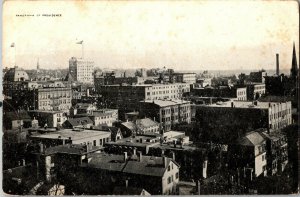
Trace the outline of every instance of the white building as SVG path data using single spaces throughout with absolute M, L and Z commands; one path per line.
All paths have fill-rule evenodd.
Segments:
M 87 60 L 83 59 L 78 59 L 75 57 L 71 57 L 69 61 L 69 71 L 74 79 L 75 80 L 79 82 L 90 84 L 93 84 L 94 80 L 93 76 L 94 68 L 94 62 L 92 61 Z

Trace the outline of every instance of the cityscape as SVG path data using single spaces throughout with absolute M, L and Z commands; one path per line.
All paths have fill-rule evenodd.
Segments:
M 11 41 L 9 45 L 12 60 L 2 68 L 3 105 L 2 170 L 2 189 L 5 194 L 14 195 L 194 195 L 224 195 L 297 194 L 300 190 L 298 181 L 299 163 L 299 69 L 297 56 L 299 52 L 297 41 L 285 42 L 290 48 L 286 51 L 275 52 L 266 50 L 274 59 L 267 61 L 276 63 L 268 67 L 254 68 L 212 69 L 201 67 L 193 70 L 183 67 L 154 65 L 137 68 L 122 66 L 118 68 L 110 67 L 106 68 L 95 61 L 85 47 L 89 47 L 85 40 L 76 39 L 73 44 L 77 46 L 76 52 L 68 58 L 67 67 L 52 68 L 44 65 L 45 60 L 33 54 L 35 65 L 25 66 L 17 49 L 20 41 Z M 288 61 L 290 65 L 281 66 L 282 58 Z M 65 17 L 63 12 L 60 17 Z

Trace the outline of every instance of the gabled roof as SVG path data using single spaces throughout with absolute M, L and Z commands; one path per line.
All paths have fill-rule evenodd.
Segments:
M 240 138 L 238 142 L 239 142 L 240 145 L 247 146 L 254 146 L 261 145 L 265 140 L 260 133 L 256 132 L 249 132 L 251 133 L 247 133 L 244 137 Z
M 100 153 L 95 153 L 91 155 L 91 161 L 87 164 L 83 166 L 85 167 L 89 167 L 103 169 L 101 170 L 117 171 L 125 173 L 136 174 L 150 176 L 162 177 L 166 171 L 168 166 L 169 166 L 170 162 L 172 162 L 179 167 L 180 167 L 178 163 L 169 158 L 166 158 L 167 165 L 165 166 L 163 163 L 163 157 L 146 156 L 142 156 L 142 160 L 133 160 L 129 158 L 125 161 L 123 155 L 119 155 Z
M 145 118 L 143 119 L 137 119 L 136 121 L 136 125 L 142 129 L 143 128 L 147 128 L 157 126 L 160 124 L 158 123 L 157 122 L 152 120 L 149 118 Z
M 124 122 L 120 124 L 122 125 L 130 130 L 134 131 L 137 130 L 137 126 L 132 122 Z

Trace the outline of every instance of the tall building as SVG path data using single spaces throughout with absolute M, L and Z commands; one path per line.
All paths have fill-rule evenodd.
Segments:
M 82 83 L 93 84 L 94 80 L 93 76 L 94 68 L 94 62 L 92 61 L 87 60 L 83 59 L 78 59 L 75 57 L 71 57 L 69 61 L 69 71 L 72 76 L 74 80 Z

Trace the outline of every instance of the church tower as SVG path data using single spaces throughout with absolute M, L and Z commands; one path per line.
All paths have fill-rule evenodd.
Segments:
M 290 75 L 291 78 L 296 81 L 298 73 L 298 70 L 297 59 L 295 47 L 295 43 L 293 43 L 293 51 L 292 62 L 292 66 L 291 70 Z

